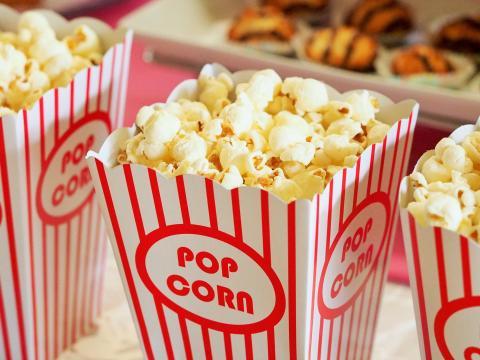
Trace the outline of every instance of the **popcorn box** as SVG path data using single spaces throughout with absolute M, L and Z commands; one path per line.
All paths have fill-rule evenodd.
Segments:
M 400 191 L 401 219 L 410 280 L 414 301 L 418 335 L 422 359 L 475 359 L 480 353 L 478 342 L 478 325 L 480 321 L 480 272 L 474 267 L 480 260 L 480 246 L 474 241 L 449 230 L 438 227 L 422 226 L 416 222 L 415 218 L 407 211 L 406 207 L 412 197 L 408 176 L 402 182 Z M 450 136 L 458 144 L 471 133 L 479 128 L 479 120 L 476 125 L 465 125 L 454 131 Z M 432 151 L 429 151 L 420 158 L 415 168 L 420 168 Z
M 106 245 L 103 222 L 97 205 L 93 200 L 93 184 L 84 157 L 87 149 L 99 147 L 110 131 L 122 124 L 128 75 L 132 33 L 122 30 L 114 31 L 105 24 L 90 18 L 77 19 L 70 22 L 49 11 L 42 11 L 58 34 L 62 36 L 80 24 L 87 24 L 95 30 L 108 50 L 105 54 L 101 65 L 88 68 L 77 74 L 68 86 L 54 89 L 46 93 L 31 108 L 0 118 L 0 358 L 52 359 L 80 336 L 92 330 L 94 321 L 100 309 Z M 2 30 L 14 30 L 20 14 L 0 4 L 0 24 Z
M 218 184 L 197 175 L 187 175 L 169 179 L 143 165 L 115 165 L 118 146 L 135 133 L 135 127 L 119 129 L 108 138 L 99 153 L 90 152 L 87 156 L 99 203 L 104 216 L 145 357 L 150 359 L 197 358 L 369 358 L 381 294 L 387 273 L 396 218 L 396 207 L 400 180 L 406 170 L 418 108 L 413 100 L 395 104 L 377 93 L 383 107 L 378 117 L 392 126 L 385 140 L 368 148 L 353 168 L 346 168 L 335 175 L 323 193 L 310 200 L 298 200 L 287 204 L 265 190 L 249 187 L 228 190 Z M 168 101 L 180 98 L 193 98 L 197 90 L 197 80 L 187 80 L 174 90 Z M 217 74 L 228 70 L 216 65 L 206 65 L 202 72 Z M 242 71 L 232 75 L 235 83 L 249 78 L 252 72 Z M 329 88 L 330 97 L 339 99 L 344 96 Z

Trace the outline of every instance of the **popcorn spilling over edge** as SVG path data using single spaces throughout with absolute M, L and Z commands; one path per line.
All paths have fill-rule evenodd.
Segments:
M 474 131 L 460 145 L 450 138 L 440 140 L 431 156 L 426 159 L 421 167 L 410 175 L 410 183 L 413 189 L 413 199 L 408 205 L 408 210 L 422 226 L 428 225 L 442 227 L 472 238 L 479 242 L 480 236 L 480 131 Z
M 167 177 L 188 174 L 198 174 L 218 182 L 228 189 L 245 185 L 263 188 L 275 194 L 286 202 L 296 199 L 310 199 L 316 194 L 322 192 L 328 182 L 336 172 L 346 166 L 353 166 L 359 156 L 370 144 L 382 141 L 389 129 L 388 125 L 375 120 L 375 116 L 379 109 L 378 101 L 366 91 L 354 92 L 343 101 L 334 101 L 329 99 L 325 85 L 318 80 L 293 77 L 282 80 L 274 70 L 263 70 L 255 73 L 248 82 L 235 85 L 229 75 L 223 73 L 216 77 L 201 75 L 198 80 L 199 90 L 196 101 L 184 99 L 165 104 L 156 104 L 141 108 L 136 117 L 137 133 L 123 144 L 117 158 L 119 163 L 139 163 L 155 169 Z
M 47 91 L 53 88 L 67 85 L 76 73 L 89 66 L 100 63 L 103 51 L 99 37 L 88 25 L 81 25 L 76 28 L 73 33 L 59 40 L 45 17 L 36 11 L 22 13 L 17 26 L 17 32 L 0 32 L 0 116 L 18 111 L 23 108 L 27 108 L 32 105 Z

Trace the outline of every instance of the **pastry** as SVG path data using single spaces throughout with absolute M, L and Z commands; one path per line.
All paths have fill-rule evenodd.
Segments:
M 249 44 L 260 45 L 264 43 L 283 45 L 287 45 L 291 48 L 289 43 L 295 32 L 294 24 L 281 11 L 274 7 L 270 6 L 257 7 L 259 8 L 250 7 L 246 9 L 234 22 L 231 27 L 228 35 L 230 40 Z
M 408 32 L 413 26 L 412 16 L 409 8 L 403 4 L 395 0 L 363 0 L 358 3 L 349 13 L 346 19 L 345 24 L 358 28 L 359 30 L 368 34 L 373 34 L 377 35 Z
M 304 13 L 313 12 L 317 12 L 325 9 L 328 4 L 328 0 L 265 0 L 266 5 L 274 6 L 282 10 L 287 14 L 292 15 L 296 15 Z
M 401 76 L 406 76 L 424 73 L 445 74 L 454 70 L 454 69 L 448 58 L 440 51 L 428 45 L 414 45 L 399 52 L 393 59 L 391 65 L 391 69 L 394 74 Z
M 377 41 L 371 36 L 361 33 L 356 28 L 342 26 L 338 28 L 324 28 L 316 31 L 307 42 L 305 51 L 308 58 L 317 62 L 330 65 L 336 67 L 356 71 L 371 71 L 373 68 L 373 63 L 377 55 L 378 45 Z
M 476 53 L 480 53 L 480 15 L 474 15 L 462 17 L 447 23 L 434 36 L 434 42 L 437 46 L 459 52 Z

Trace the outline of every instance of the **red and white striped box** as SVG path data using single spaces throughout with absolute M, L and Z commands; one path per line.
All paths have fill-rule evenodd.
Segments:
M 395 104 L 378 94 L 382 107 L 379 118 L 393 125 L 385 140 L 368 148 L 354 167 L 338 172 L 323 193 L 312 200 L 300 200 L 287 204 L 265 191 L 250 187 L 228 190 L 210 180 L 192 174 L 168 179 L 153 170 L 139 165 L 112 166 L 119 144 L 134 133 L 136 129 L 119 129 L 110 136 L 98 154 L 91 152 L 87 157 L 97 193 L 146 359 L 185 359 L 366 358 L 370 355 L 380 298 L 388 267 L 400 180 L 406 170 L 418 107 L 413 101 Z M 196 91 L 197 80 L 189 80 L 179 85 L 169 98 L 192 97 Z M 251 71 L 232 74 L 236 83 L 251 77 Z M 216 65 L 207 65 L 202 72 L 216 73 L 227 70 Z M 340 99 L 342 95 L 329 88 L 330 97 Z
M 52 359 L 81 335 L 93 330 L 93 322 L 100 310 L 106 247 L 104 227 L 99 208 L 93 198 L 93 185 L 84 157 L 86 150 L 92 147 L 98 148 L 112 130 L 122 125 L 129 66 L 132 33 L 122 30 L 115 31 L 97 20 L 84 18 L 69 22 L 52 12 L 42 11 L 61 37 L 80 24 L 87 24 L 96 30 L 108 50 L 99 66 L 91 67 L 77 74 L 68 86 L 49 91 L 31 108 L 0 118 L 0 359 Z M 2 30 L 14 30 L 20 14 L 0 4 L 0 26 Z
M 414 301 L 418 335 L 422 359 L 475 359 L 480 356 L 479 337 L 480 311 L 480 270 L 476 267 L 480 262 L 480 246 L 474 241 L 444 228 L 419 225 L 411 214 L 407 211 L 406 207 L 411 198 L 411 191 L 407 177 L 402 181 L 400 195 L 400 211 L 411 286 Z M 454 131 L 450 137 L 459 143 L 472 132 L 480 129 L 480 118 L 476 125 L 465 125 Z M 429 151 L 420 158 L 415 168 L 420 168 L 433 151 Z

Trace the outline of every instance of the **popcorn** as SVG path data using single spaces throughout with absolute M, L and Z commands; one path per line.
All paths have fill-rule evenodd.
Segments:
M 479 146 L 480 132 L 476 131 L 466 137 L 462 143 L 458 145 L 452 138 L 445 138 L 439 141 L 431 155 L 425 159 L 421 168 L 410 175 L 410 184 L 413 190 L 413 199 L 408 205 L 408 209 L 420 224 L 443 227 L 480 241 L 479 223 L 480 219 L 480 172 L 473 167 L 480 158 L 478 150 Z
M 97 34 L 85 24 L 75 28 L 73 35 L 68 35 L 63 39 L 58 39 L 53 29 L 43 15 L 33 10 L 22 14 L 19 20 L 16 33 L 0 32 L 0 107 L 9 108 L 13 113 L 30 106 L 47 91 L 51 88 L 68 84 L 76 73 L 84 68 L 100 62 L 103 50 Z
M 346 166 L 353 167 L 361 153 L 369 144 L 382 140 L 390 126 L 375 120 L 376 100 L 367 92 L 353 94 L 345 101 L 330 101 L 324 84 L 316 80 L 293 77 L 283 80 L 272 70 L 263 70 L 254 74 L 248 82 L 234 86 L 233 81 L 226 73 L 215 77 L 201 75 L 198 81 L 197 96 L 191 99 L 182 99 L 166 104 L 155 104 L 140 108 L 135 120 L 138 133 L 127 141 L 118 155 L 118 162 L 136 162 L 152 167 L 168 177 L 186 174 L 197 174 L 216 181 L 228 189 L 244 186 L 259 187 L 271 192 L 287 203 L 295 199 L 311 199 L 323 190 L 334 174 Z M 472 194 L 462 196 L 450 189 L 452 199 L 458 196 L 465 209 L 471 208 Z M 480 188 L 480 173 L 477 182 Z M 361 113 L 357 114 L 355 109 L 360 109 Z M 468 182 L 464 179 L 464 187 Z
M 328 103 L 328 94 L 325 85 L 320 81 L 312 79 L 304 79 L 297 77 L 291 77 L 285 79 L 282 86 L 282 93 L 289 95 L 290 98 L 294 100 L 295 108 L 298 114 L 302 115 L 306 112 L 312 112 L 319 111 L 322 107 Z

